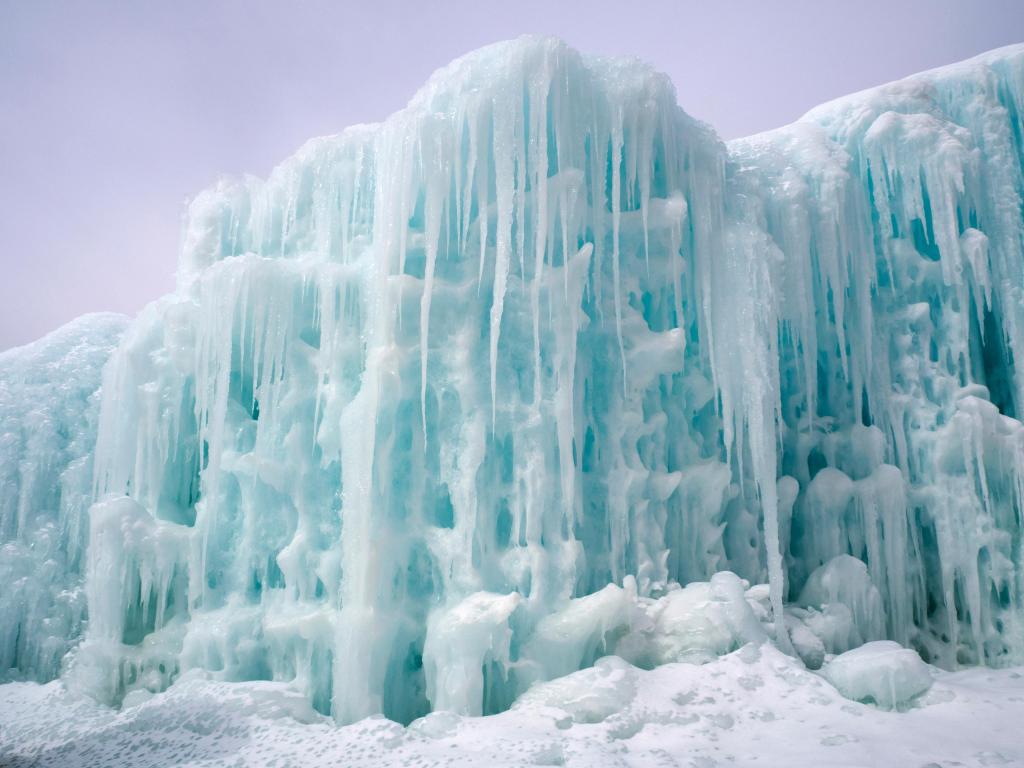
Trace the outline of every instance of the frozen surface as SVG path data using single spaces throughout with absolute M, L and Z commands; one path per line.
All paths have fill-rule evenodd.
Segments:
M 182 680 L 205 675 L 224 696 L 249 696 L 244 691 L 289 691 L 295 705 L 367 732 L 404 733 L 386 722 L 501 712 L 612 653 L 646 669 L 679 662 L 707 662 L 766 639 L 835 678 L 847 662 L 830 659 L 868 641 L 890 639 L 951 671 L 961 665 L 1024 664 L 1024 46 L 1008 49 L 826 104 L 791 126 L 724 145 L 709 127 L 685 115 L 665 77 L 634 61 L 585 57 L 552 39 L 523 39 L 477 51 L 439 71 L 403 110 L 381 123 L 309 142 L 265 179 L 227 180 L 196 196 L 186 218 L 177 292 L 152 305 L 124 333 L 104 369 L 98 413 L 96 376 L 121 322 L 88 335 L 83 361 L 63 350 L 33 388 L 4 373 L 0 517 L 1 567 L 13 569 L 17 589 L 1 595 L 0 659 L 15 678 L 54 679 L 107 705 L 131 705 Z M 656 682 L 651 674 L 606 661 L 587 674 Z M 0 357 L 0 370 L 45 355 L 53 340 Z M 132 728 L 130 712 L 106 717 L 104 728 Z M 594 707 L 621 711 L 618 686 Z M 231 695 L 214 684 L 268 681 Z M 901 679 L 889 704 L 909 707 Z
M 904 712 L 892 712 L 845 699 L 826 681 L 768 644 L 759 649 L 751 645 L 706 665 L 668 664 L 646 672 L 611 656 L 599 660 L 594 667 L 531 689 L 509 712 L 479 719 L 439 711 L 416 721 L 407 729 L 379 717 L 340 727 L 312 710 L 305 699 L 282 682 L 217 683 L 186 676 L 164 693 L 111 712 L 89 699 L 64 692 L 59 681 L 43 686 L 21 683 L 0 687 L 0 761 L 11 768 L 41 764 L 55 768 L 147 768 L 151 766 L 275 766 L 279 768 L 428 766 L 679 766 L 685 768 L 724 766 L 813 766 L 817 768 L 896 768 L 1014 766 L 1024 764 L 1024 748 L 1019 725 L 1024 714 L 1024 681 L 1019 672 L 980 668 L 954 673 L 936 671 L 934 684 Z

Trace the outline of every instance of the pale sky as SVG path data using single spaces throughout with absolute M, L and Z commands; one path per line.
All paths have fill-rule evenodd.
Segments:
M 172 289 L 182 212 L 186 200 L 224 174 L 265 174 L 311 136 L 335 133 L 351 123 L 376 121 L 401 108 L 433 70 L 475 47 L 527 33 L 554 34 L 591 53 L 640 56 L 673 77 L 684 110 L 712 124 L 727 139 L 783 125 L 823 101 L 1024 39 L 1024 0 L 932 0 L 782 1 L 570 2 L 521 0 L 452 2 L 195 0 L 115 2 L 0 0 L 0 349 L 27 342 L 87 311 L 110 310 L 131 313 Z

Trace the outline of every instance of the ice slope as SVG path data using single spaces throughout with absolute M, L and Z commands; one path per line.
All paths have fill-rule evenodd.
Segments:
M 197 670 L 221 681 L 285 680 L 317 710 L 345 724 L 379 712 L 406 723 L 439 708 L 473 715 L 504 710 L 534 683 L 572 672 L 613 651 L 643 666 L 726 654 L 764 630 L 743 613 L 740 578 L 769 585 L 753 598 L 777 643 L 815 667 L 869 639 L 893 638 L 939 666 L 1024 664 L 1020 380 L 1013 365 L 1024 343 L 1022 181 L 1024 47 L 1013 47 L 825 105 L 789 127 L 728 144 L 679 109 L 671 83 L 639 62 L 584 57 L 556 40 L 528 38 L 479 50 L 437 72 L 406 108 L 382 123 L 311 141 L 267 178 L 221 182 L 190 205 L 176 293 L 149 307 L 128 329 L 104 371 L 87 536 L 61 555 L 84 564 L 88 626 L 65 675 L 70 686 L 113 704 Z M 23 673 L 47 679 L 54 668 L 17 658 Z M 4 467 L 35 455 L 18 447 L 5 453 Z M 707 603 L 722 603 L 721 622 L 708 624 Z

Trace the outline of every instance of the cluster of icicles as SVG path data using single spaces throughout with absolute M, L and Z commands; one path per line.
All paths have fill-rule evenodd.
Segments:
M 1023 49 L 1012 49 L 823 106 L 792 126 L 728 144 L 679 109 L 669 80 L 636 62 L 589 59 L 552 40 L 527 39 L 486 48 L 439 71 L 405 109 L 384 122 L 310 142 L 265 180 L 226 182 L 196 198 L 190 208 L 177 292 L 149 307 L 129 328 L 104 373 L 84 574 L 89 619 L 83 642 L 70 659 L 68 677 L 113 704 L 135 689 L 161 690 L 190 668 L 228 679 L 290 679 L 320 710 L 345 723 L 379 711 L 404 722 L 439 707 L 474 713 L 501 710 L 533 682 L 591 663 L 636 629 L 620 599 L 647 606 L 726 569 L 768 589 L 769 616 L 779 617 L 839 555 L 862 560 L 883 610 L 872 628 L 942 665 L 1024 662 L 1022 535 L 1024 431 L 1014 417 L 1024 392 L 1013 362 L 1024 354 Z M 788 650 L 791 633 L 776 619 L 774 639 Z

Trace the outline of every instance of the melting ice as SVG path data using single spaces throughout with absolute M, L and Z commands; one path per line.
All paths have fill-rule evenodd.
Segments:
M 1024 664 L 1024 431 L 1017 418 L 1024 388 L 1014 364 L 1024 353 L 1024 47 L 1015 47 L 836 101 L 779 130 L 726 144 L 680 109 L 669 80 L 638 62 L 585 57 L 555 40 L 531 38 L 484 48 L 438 71 L 405 109 L 382 123 L 311 141 L 264 180 L 223 181 L 190 204 L 176 290 L 132 321 L 94 320 L 0 357 L 0 664 L 9 678 L 64 679 L 106 703 L 165 688 L 190 669 L 223 681 L 285 680 L 317 710 L 345 723 L 378 712 L 405 723 L 439 708 L 473 715 L 504 710 L 533 683 L 571 673 L 613 652 L 644 668 L 679 660 L 703 661 L 767 636 L 814 667 L 869 640 L 891 638 L 940 666 Z M 876 646 L 825 674 L 855 688 L 846 670 L 879 658 Z M 901 685 L 916 689 L 921 671 L 900 661 Z

